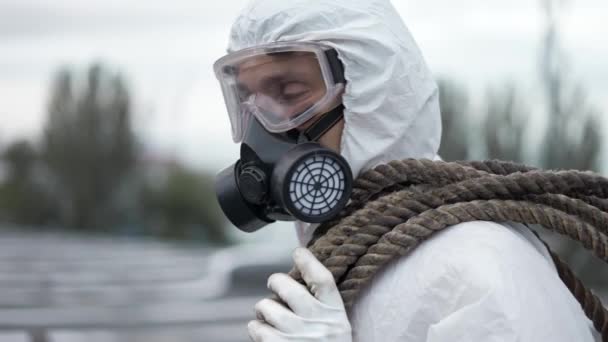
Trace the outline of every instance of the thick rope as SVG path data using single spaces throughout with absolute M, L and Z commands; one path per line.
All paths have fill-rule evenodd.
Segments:
M 367 284 L 378 270 L 394 258 L 406 255 L 432 235 L 459 223 L 479 220 L 501 222 L 511 221 L 529 225 L 536 224 L 577 241 L 597 257 L 608 263 L 608 179 L 589 172 L 571 171 L 544 171 L 522 165 L 497 161 L 452 163 L 424 160 L 391 161 L 365 173 L 356 180 L 350 203 L 338 217 L 318 228 L 309 248 L 334 276 L 346 306 L 351 307 L 362 287 Z M 551 252 L 560 277 L 573 294 L 602 336 L 604 342 L 608 342 L 608 312 L 601 304 L 598 298 L 585 288 L 564 263 Z M 299 279 L 297 272 L 291 272 L 295 278 Z
M 591 319 L 597 331 L 601 333 L 601 337 L 603 341 L 608 341 L 608 319 L 606 319 L 606 310 L 602 305 L 600 299 L 584 286 L 581 281 L 577 278 L 567 265 L 560 259 L 558 255 L 550 250 L 548 245 L 543 241 L 553 260 L 559 275 L 562 280 L 576 299 L 581 303 L 586 315 Z

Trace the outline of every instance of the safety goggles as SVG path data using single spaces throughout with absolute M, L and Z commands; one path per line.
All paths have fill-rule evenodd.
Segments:
M 279 42 L 245 49 L 226 55 L 214 63 L 214 70 L 217 78 L 220 82 L 231 123 L 233 140 L 238 143 L 243 140 L 246 126 L 253 115 L 270 132 L 277 133 L 289 131 L 303 124 L 318 114 L 327 112 L 341 103 L 341 97 L 345 84 L 343 68 L 335 49 L 319 43 L 311 42 Z

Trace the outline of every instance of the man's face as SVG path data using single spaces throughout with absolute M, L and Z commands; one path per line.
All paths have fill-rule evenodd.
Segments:
M 290 52 L 259 56 L 246 61 L 238 66 L 237 77 L 238 86 L 243 99 L 251 101 L 257 108 L 278 121 L 282 121 L 293 117 L 304 112 L 324 97 L 326 93 L 326 87 L 318 61 L 314 53 L 306 52 Z

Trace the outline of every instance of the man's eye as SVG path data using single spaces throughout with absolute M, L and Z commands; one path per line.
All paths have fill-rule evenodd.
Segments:
M 284 85 L 283 84 L 282 91 L 282 96 L 289 99 L 294 99 L 305 94 L 309 92 L 309 87 L 306 85 L 302 83 L 298 82 L 291 82 Z

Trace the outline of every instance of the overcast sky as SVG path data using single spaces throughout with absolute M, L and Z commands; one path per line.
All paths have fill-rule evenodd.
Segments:
M 152 152 L 162 155 L 175 155 L 187 162 L 213 169 L 236 161 L 238 148 L 232 143 L 222 98 L 211 69 L 212 62 L 223 55 L 231 22 L 246 0 L 207 1 L 199 0 L 0 0 L 0 145 L 20 136 L 37 137 L 44 121 L 49 82 L 54 71 L 62 64 L 82 68 L 92 61 L 101 60 L 122 71 L 128 80 L 135 97 L 135 120 L 139 134 Z M 464 82 L 469 89 L 478 89 L 507 80 L 515 80 L 531 90 L 537 88 L 538 74 L 536 67 L 539 45 L 544 25 L 538 1 L 524 0 L 392 0 L 416 38 L 434 74 L 448 76 Z M 570 73 L 589 88 L 592 99 L 608 114 L 608 21 L 608 0 L 571 0 L 563 17 L 564 45 L 570 57 Z

